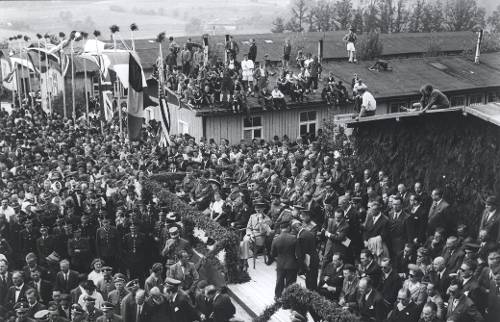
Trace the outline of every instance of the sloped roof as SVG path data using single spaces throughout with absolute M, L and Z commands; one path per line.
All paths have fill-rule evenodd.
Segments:
M 345 32 L 341 31 L 333 32 L 285 33 L 278 33 L 247 35 L 233 35 L 234 40 L 238 42 L 241 55 L 248 52 L 249 46 L 248 40 L 252 38 L 256 40 L 257 48 L 257 61 L 263 61 L 265 53 L 271 61 L 282 61 L 283 47 L 285 39 L 290 39 L 292 47 L 292 60 L 296 56 L 297 50 L 301 49 L 305 52 L 317 53 L 318 41 L 324 39 L 324 49 L 323 53 L 324 59 L 330 60 L 335 59 L 342 59 L 347 57 L 345 46 L 343 39 Z M 465 49 L 469 49 L 474 43 L 476 37 L 473 32 L 438 32 L 434 33 L 413 33 L 379 34 L 383 44 L 383 56 L 412 55 L 424 54 L 431 42 L 438 44 L 442 52 L 459 52 Z M 158 56 L 158 46 L 153 39 L 135 39 L 136 50 L 141 58 L 144 68 L 149 68 L 155 61 Z M 223 57 L 224 35 L 209 36 L 209 42 L 218 56 Z M 201 36 L 191 37 L 176 37 L 175 41 L 181 46 L 191 38 L 193 42 L 202 43 Z M 163 47 L 163 52 L 166 57 L 168 47 L 165 43 Z M 130 40 L 124 40 L 130 46 Z

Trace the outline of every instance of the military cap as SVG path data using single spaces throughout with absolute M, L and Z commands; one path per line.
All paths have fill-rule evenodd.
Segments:
M 49 311 L 53 311 L 51 312 L 58 311 L 59 308 L 56 302 L 52 301 L 51 300 L 48 304 L 47 309 Z
M 139 281 L 138 279 L 134 279 L 130 281 L 126 284 L 126 286 L 124 287 L 129 288 L 138 287 L 139 285 Z
M 48 320 L 50 313 L 50 311 L 46 309 L 38 311 L 34 314 L 34 318 L 38 320 L 44 321 Z
M 167 277 L 164 284 L 172 286 L 177 286 L 181 284 L 181 280 L 180 282 L 179 280 L 168 277 Z
M 300 211 L 305 210 L 305 209 L 302 205 L 296 204 L 292 206 L 294 208 Z
M 168 231 L 170 235 L 171 234 L 174 234 L 179 233 L 179 228 L 176 226 L 172 226 L 174 227 L 170 227 Z
M 105 302 L 102 303 L 101 308 L 102 311 L 109 311 L 114 309 L 114 305 L 110 302 L 105 301 Z

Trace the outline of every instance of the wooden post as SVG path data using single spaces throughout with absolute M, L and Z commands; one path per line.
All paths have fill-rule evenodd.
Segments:
M 228 34 L 226 34 L 225 37 L 224 55 L 224 60 L 225 58 L 224 62 L 226 66 L 227 64 L 229 59 L 227 49 L 227 45 L 230 40 L 230 35 Z
M 86 113 L 86 118 L 88 124 L 89 122 L 89 102 L 88 97 L 87 74 L 86 63 L 86 59 L 83 59 L 84 75 L 84 81 L 85 95 Z
M 203 35 L 203 51 L 204 57 L 203 55 L 204 61 L 203 59 L 204 66 L 207 66 L 208 64 L 208 58 L 209 49 L 208 34 L 204 34 L 206 35 Z
M 51 98 L 52 100 L 51 94 L 52 96 L 52 90 L 49 91 L 49 61 L 47 54 L 46 57 L 46 61 L 45 59 L 46 69 L 45 77 L 46 79 L 46 93 L 48 100 L 49 109 L 51 116 L 53 113 L 52 105 Z M 45 49 L 47 49 L 47 41 L 44 37 Z M 51 89 L 53 87 L 51 86 L 50 86 Z
M 62 92 L 63 98 L 63 114 L 64 118 L 68 118 L 67 117 L 66 101 L 65 80 L 64 66 L 63 64 L 64 50 L 65 49 L 61 48 L 61 66 L 63 82 Z
M 71 50 L 70 54 L 71 62 L 71 79 L 72 99 L 72 115 L 73 121 L 76 121 L 76 108 L 75 93 L 74 74 L 74 48 L 73 44 L 74 40 L 72 38 L 71 43 L 70 50 Z
M 478 33 L 478 40 L 477 40 L 475 56 L 474 62 L 475 64 L 479 64 L 480 51 L 480 47 L 482 42 L 483 34 L 483 29 L 481 29 Z

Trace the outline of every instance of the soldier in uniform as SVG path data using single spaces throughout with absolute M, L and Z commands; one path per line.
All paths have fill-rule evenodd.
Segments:
M 80 217 L 80 222 L 79 226 L 81 229 L 81 233 L 83 238 L 87 238 L 91 241 L 96 235 L 97 227 L 95 223 L 91 221 L 91 220 L 88 214 L 83 214 L 81 218 Z M 92 255 L 95 255 L 95 243 L 90 243 L 90 251 Z
M 113 278 L 114 285 L 115 289 L 110 292 L 109 293 L 107 297 L 107 301 L 114 305 L 114 310 L 115 314 L 120 314 L 120 305 L 123 299 L 129 293 L 125 287 L 126 280 L 124 275 L 120 273 L 117 273 Z
M 111 226 L 111 222 L 109 218 L 105 217 L 102 221 L 103 227 L 99 228 L 96 233 L 96 248 L 97 256 L 103 259 L 105 263 L 113 267 L 118 267 L 118 258 L 120 246 L 120 237 L 117 229 Z
M 27 218 L 24 224 L 24 229 L 20 231 L 19 239 L 20 241 L 19 246 L 20 244 L 20 250 L 22 254 L 25 254 L 36 251 L 36 241 L 38 237 L 38 235 L 34 229 L 32 219 Z
M 178 227 L 174 226 L 169 229 L 170 238 L 165 242 L 165 246 L 162 251 L 162 255 L 166 260 L 166 265 L 165 263 L 167 274 L 171 266 L 175 264 L 179 259 L 179 254 L 181 250 L 186 250 L 191 257 L 192 253 L 192 249 L 188 241 L 180 237 L 180 231 Z
M 54 250 L 55 252 L 56 244 L 56 239 L 48 233 L 48 227 L 44 226 L 41 226 L 40 229 L 41 237 L 38 238 L 36 242 L 37 250 L 38 257 L 39 257 L 42 263 L 45 263 L 45 258 L 50 255 Z
M 103 315 L 97 318 L 95 322 L 121 322 L 122 318 L 117 314 L 114 312 L 115 305 L 109 302 L 104 302 L 101 308 Z
M 68 241 L 72 238 L 73 234 L 73 228 L 70 222 L 64 222 L 63 227 L 62 233 L 57 237 L 58 241 L 56 247 L 56 252 L 63 258 L 68 258 L 69 254 L 68 253 L 68 247 L 67 249 Z
M 123 256 L 128 275 L 133 279 L 136 278 L 142 280 L 144 279 L 145 255 L 146 251 L 145 244 L 145 237 L 143 233 L 138 232 L 137 226 L 133 223 L 130 227 L 130 232 L 124 236 L 123 245 Z
M 112 274 L 113 268 L 109 266 L 103 266 L 101 270 L 103 274 L 103 279 L 101 279 L 97 282 L 96 287 L 103 297 L 103 301 L 107 301 L 109 293 L 115 289 L 115 287 Z
M 69 240 L 67 246 L 68 250 L 68 254 L 71 260 L 71 264 L 77 271 L 82 272 L 86 270 L 91 257 L 90 248 L 90 242 L 88 238 L 82 236 L 82 231 L 80 227 L 77 227 L 74 231 L 73 238 Z
M 84 299 L 85 303 L 85 308 L 84 321 L 91 322 L 96 322 L 99 317 L 103 315 L 103 312 L 95 307 L 95 303 L 96 299 L 90 296 L 86 296 Z

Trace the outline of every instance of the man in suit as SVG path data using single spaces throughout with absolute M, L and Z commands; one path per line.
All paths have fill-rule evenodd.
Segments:
M 141 318 L 146 314 L 143 311 L 144 307 L 145 295 L 145 291 L 139 288 L 138 280 L 133 280 L 126 284 L 126 288 L 131 292 L 121 301 L 121 315 L 123 322 L 141 322 Z
M 403 209 L 402 198 L 394 198 L 392 204 L 393 208 L 389 215 L 389 231 L 390 253 L 392 258 L 395 258 L 398 253 L 403 250 L 406 241 L 408 236 L 406 222 L 409 216 Z
M 68 293 L 78 285 L 79 281 L 79 276 L 78 272 L 70 269 L 70 264 L 68 260 L 62 260 L 60 263 L 60 271 L 57 273 L 55 283 L 55 288 L 62 291 L 64 293 Z
M 45 306 L 38 301 L 36 290 L 32 288 L 28 288 L 25 294 L 26 296 L 27 302 L 29 306 L 28 316 L 30 317 L 34 317 L 35 313 L 41 310 L 45 309 Z
M 389 258 L 382 258 L 380 266 L 383 274 L 382 275 L 381 286 L 379 289 L 388 307 L 392 307 L 394 304 L 398 295 L 398 291 L 402 285 L 402 281 L 400 277 L 397 272 L 393 269 L 391 261 Z
M 428 277 L 430 281 L 435 287 L 441 296 L 445 297 L 450 281 L 450 276 L 449 278 L 450 271 L 446 267 L 446 263 L 443 257 L 439 257 L 434 258 L 432 265 L 432 269 L 429 273 L 429 277 Z
M 31 281 L 29 282 L 29 286 L 36 290 L 38 301 L 45 304 L 49 302 L 51 300 L 52 290 L 53 286 L 51 282 L 42 279 L 41 277 L 41 273 L 39 269 L 34 269 L 36 270 L 31 271 Z
M 486 322 L 497 322 L 500 315 L 500 269 L 494 276 L 494 280 L 490 282 L 490 287 L 489 287 L 487 307 L 485 317 Z
M 445 248 L 442 255 L 446 263 L 447 270 L 451 273 L 456 273 L 460 266 L 465 255 L 464 251 L 458 247 L 458 238 L 455 236 L 451 236 L 447 238 L 447 239 Z
M 463 293 L 473 301 L 479 311 L 483 314 L 486 308 L 487 304 L 487 300 L 486 295 L 482 292 L 476 279 L 474 276 L 474 274 L 477 265 L 475 261 L 468 259 L 464 260 L 460 267 L 459 274 L 462 283 L 462 287 Z
M 114 310 L 116 314 L 120 315 L 120 306 L 122 302 L 122 301 L 129 293 L 130 292 L 126 290 L 125 285 L 125 275 L 121 274 L 122 273 L 117 273 L 113 278 L 115 289 L 108 294 L 107 301 L 114 305 Z
M 108 302 L 104 302 L 101 308 L 103 315 L 98 317 L 95 322 L 122 322 L 122 318 L 118 315 L 114 313 L 114 306 L 112 303 Z
M 477 309 L 473 301 L 464 294 L 462 284 L 459 279 L 453 278 L 448 289 L 450 296 L 448 303 L 447 316 L 446 314 L 447 321 L 462 322 L 481 322 L 485 320 Z
M 21 302 L 26 301 L 25 293 L 28 288 L 27 284 L 25 284 L 23 274 L 21 271 L 15 271 L 12 275 L 12 281 L 13 285 L 8 289 L 5 299 L 4 303 L 4 307 L 8 310 L 12 310 L 17 303 Z
M 367 246 L 369 241 L 373 238 L 380 237 L 383 243 L 387 243 L 387 239 L 389 228 L 389 222 L 387 218 L 383 215 L 378 201 L 373 201 L 371 207 L 368 211 L 367 217 L 365 221 L 364 228 L 363 239 L 365 243 L 365 247 Z
M 500 214 L 497 210 L 497 200 L 495 196 L 491 196 L 486 199 L 485 208 L 482 215 L 479 228 L 479 231 L 486 230 L 489 240 L 495 241 L 499 241 Z
M 9 267 L 8 266 L 8 262 L 5 260 L 0 260 L 0 305 L 4 305 L 5 302 L 5 298 L 9 289 L 13 284 L 12 283 L 12 274 L 8 271 Z
M 40 226 L 40 233 L 41 235 L 36 241 L 37 254 L 42 261 L 44 261 L 46 257 L 48 257 L 52 252 L 56 250 L 56 244 L 57 242 L 55 237 L 50 235 L 49 236 L 48 229 L 46 226 L 42 226 L 41 228 Z
M 409 215 L 406 223 L 407 241 L 416 244 L 420 243 L 424 243 L 426 239 L 426 231 L 428 216 L 428 210 L 423 206 L 422 202 L 421 197 L 413 193 L 410 197 L 410 201 Z
M 382 275 L 382 272 L 380 267 L 375 260 L 373 254 L 367 249 L 363 249 L 360 254 L 360 273 L 361 277 L 370 277 L 371 281 L 370 281 L 373 286 L 377 288 L 379 287 Z
M 190 300 L 187 295 L 183 292 L 179 290 L 180 281 L 171 278 L 167 278 L 165 283 L 166 289 L 166 294 L 170 305 L 170 309 L 172 321 L 181 322 L 189 322 L 197 320 L 204 320 L 205 316 L 197 312 L 191 304 Z
M 228 322 L 233 317 L 236 312 L 235 307 L 231 301 L 230 297 L 228 296 L 224 290 L 217 290 L 209 285 L 206 293 L 207 297 L 212 304 L 212 308 L 209 317 L 213 322 Z
M 276 259 L 276 265 L 277 277 L 275 289 L 275 298 L 279 298 L 284 288 L 289 285 L 295 283 L 297 276 L 298 265 L 295 252 L 296 252 L 296 248 L 297 240 L 295 236 L 290 233 L 290 222 L 284 222 L 280 224 L 281 234 L 273 240 L 271 248 L 271 256 Z
M 419 317 L 419 310 L 416 304 L 411 301 L 410 291 L 406 289 L 400 289 L 397 293 L 397 303 L 393 309 L 389 313 L 387 317 L 387 322 L 416 322 Z
M 85 311 L 84 318 L 85 316 L 85 321 L 91 322 L 95 322 L 97 319 L 103 315 L 103 313 L 100 309 L 96 308 L 96 300 L 94 297 L 90 296 L 86 296 L 84 299 Z
M 350 245 L 350 239 L 348 239 L 349 228 L 349 224 L 344 215 L 344 210 L 340 207 L 335 209 L 333 218 L 328 218 L 327 228 L 324 232 L 325 237 L 327 240 L 324 256 L 327 259 L 331 259 L 332 254 L 338 252 L 345 256 L 349 256 L 348 251 L 348 247 L 345 245 Z M 323 265 L 327 264 L 325 262 Z
M 296 255 L 299 268 L 302 272 L 305 272 L 306 280 L 306 287 L 311 290 L 315 290 L 317 286 L 317 282 L 319 266 L 319 257 L 316 248 L 316 235 L 312 232 L 306 229 L 297 219 L 292 222 L 292 228 L 293 232 L 297 237 Z
M 320 278 L 320 282 L 318 286 L 318 293 L 319 293 L 329 299 L 337 301 L 338 300 L 343 287 L 344 277 L 343 270 L 344 272 L 344 261 L 342 255 L 339 253 L 334 253 L 332 260 L 325 268 Z
M 381 322 L 385 320 L 386 316 L 386 305 L 384 304 L 384 300 L 382 296 L 374 287 L 370 278 L 368 277 L 363 277 L 360 281 L 358 287 L 359 296 L 358 303 L 358 310 L 361 317 L 361 322 Z
M 189 261 L 189 255 L 186 250 L 182 250 L 179 254 L 180 258 L 178 262 L 170 267 L 170 269 L 167 274 L 167 278 L 168 277 L 181 281 L 180 288 L 189 294 L 193 292 L 197 284 L 199 279 L 199 275 L 194 264 Z
M 435 303 L 431 302 L 427 302 L 424 306 L 422 311 L 421 318 L 417 321 L 420 322 L 441 322 L 442 320 L 437 317 L 437 307 Z
M 192 249 L 190 243 L 185 239 L 180 236 L 180 232 L 178 226 L 173 226 L 168 229 L 168 231 L 170 238 L 166 240 L 164 247 L 161 254 L 166 260 L 166 264 L 165 265 L 168 273 L 169 268 L 176 263 L 179 259 L 179 255 L 181 250 L 187 250 L 188 254 L 192 254 Z
M 146 238 L 144 234 L 138 231 L 136 224 L 132 224 L 129 229 L 130 229 L 130 233 L 126 234 L 123 239 L 123 257 L 127 270 L 129 274 L 130 278 L 138 278 L 143 281 L 145 271 L 144 273 L 146 254 Z
M 80 227 L 77 227 L 73 232 L 73 238 L 68 240 L 67 246 L 68 250 L 68 254 L 70 258 L 72 267 L 73 267 L 78 271 L 85 271 L 87 268 L 91 258 L 90 242 L 87 237 L 82 237 L 82 231 Z
M 443 199 L 441 189 L 434 189 L 432 192 L 431 197 L 433 201 L 428 214 L 427 231 L 429 235 L 433 233 L 437 227 L 441 227 L 445 228 L 447 233 L 453 232 L 454 225 L 449 217 L 449 204 Z
M 343 306 L 353 308 L 357 307 L 357 290 L 359 281 L 356 270 L 355 266 L 351 264 L 343 264 L 343 274 L 344 278 L 341 292 L 339 298 L 339 304 Z

